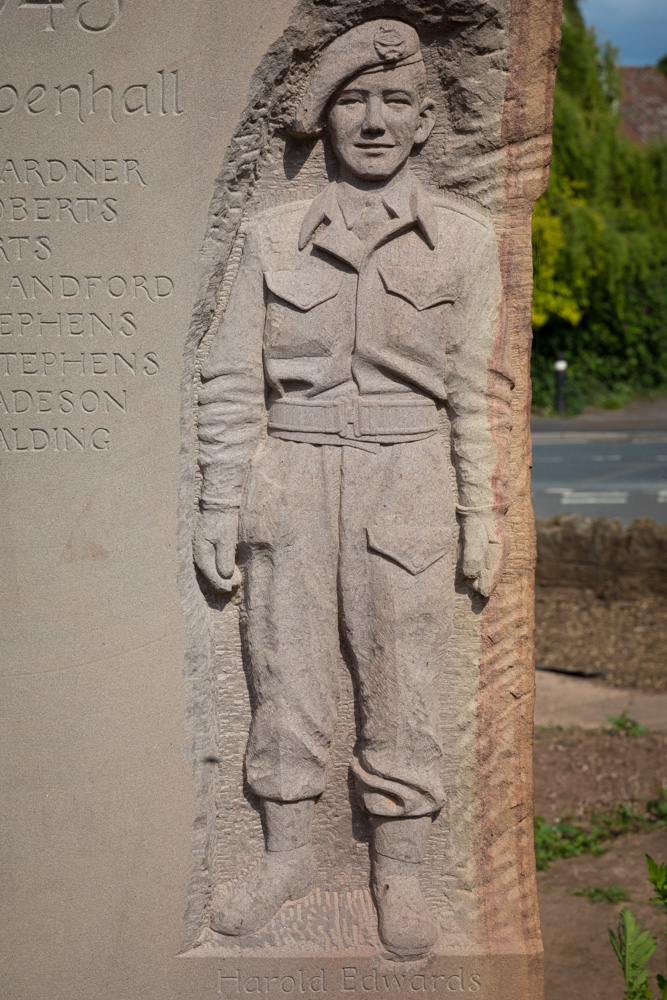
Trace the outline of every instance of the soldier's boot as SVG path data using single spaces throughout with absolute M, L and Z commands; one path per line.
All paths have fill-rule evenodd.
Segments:
M 384 946 L 402 959 L 416 958 L 429 952 L 436 942 L 438 930 L 421 885 L 420 872 L 425 855 L 432 819 L 430 815 L 425 817 L 396 819 L 373 817 L 373 855 L 372 888 L 378 914 L 379 935 Z
M 266 836 L 266 850 L 259 864 L 236 889 L 228 900 L 220 903 L 214 898 L 211 919 L 211 928 L 221 934 L 236 936 L 246 935 L 258 930 L 270 921 L 285 902 L 299 899 L 308 894 L 315 877 L 315 866 L 310 833 L 315 800 L 310 799 L 292 803 L 263 800 L 262 806 Z

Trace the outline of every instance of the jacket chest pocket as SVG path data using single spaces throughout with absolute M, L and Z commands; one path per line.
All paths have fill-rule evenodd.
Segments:
M 378 269 L 384 292 L 383 326 L 379 334 L 383 344 L 392 354 L 408 359 L 410 364 L 420 365 L 429 370 L 433 377 L 444 378 L 446 344 L 457 298 L 457 277 L 447 273 L 429 271 L 426 267 L 422 269 L 382 264 Z
M 438 306 L 455 304 L 458 294 L 458 282 L 449 276 L 430 273 L 422 269 L 401 266 L 383 265 L 378 270 L 386 291 L 391 295 L 396 296 L 410 304 L 420 313 Z
M 269 292 L 265 338 L 265 346 L 270 357 L 277 358 L 318 357 L 331 355 L 331 321 L 336 309 L 335 300 L 340 291 L 344 275 L 334 269 L 330 272 L 289 269 L 265 272 L 265 281 Z

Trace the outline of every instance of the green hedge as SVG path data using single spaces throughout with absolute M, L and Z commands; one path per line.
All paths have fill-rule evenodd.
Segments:
M 667 143 L 661 141 L 641 148 L 619 133 L 620 75 L 614 65 L 614 50 L 599 46 L 593 31 L 585 27 L 577 0 L 566 0 L 562 28 L 563 34 L 554 105 L 554 149 L 549 188 L 536 205 L 533 227 L 535 291 L 533 309 L 534 345 L 532 366 L 534 407 L 548 411 L 553 405 L 554 385 L 553 363 L 556 352 L 564 352 L 569 362 L 567 402 L 569 412 L 578 412 L 584 404 L 620 405 L 635 396 L 667 391 Z

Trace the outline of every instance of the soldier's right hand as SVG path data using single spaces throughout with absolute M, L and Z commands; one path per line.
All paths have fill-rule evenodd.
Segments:
M 241 574 L 235 563 L 239 512 L 237 507 L 228 509 L 205 509 L 200 512 L 196 526 L 193 544 L 194 561 L 200 570 L 215 589 L 228 594 L 241 583 Z

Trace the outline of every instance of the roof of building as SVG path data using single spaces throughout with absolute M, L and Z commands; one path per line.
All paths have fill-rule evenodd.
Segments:
M 638 143 L 646 143 L 655 138 L 667 139 L 667 77 L 655 67 L 621 67 L 623 86 L 621 109 L 622 120 L 621 129 L 629 138 Z

